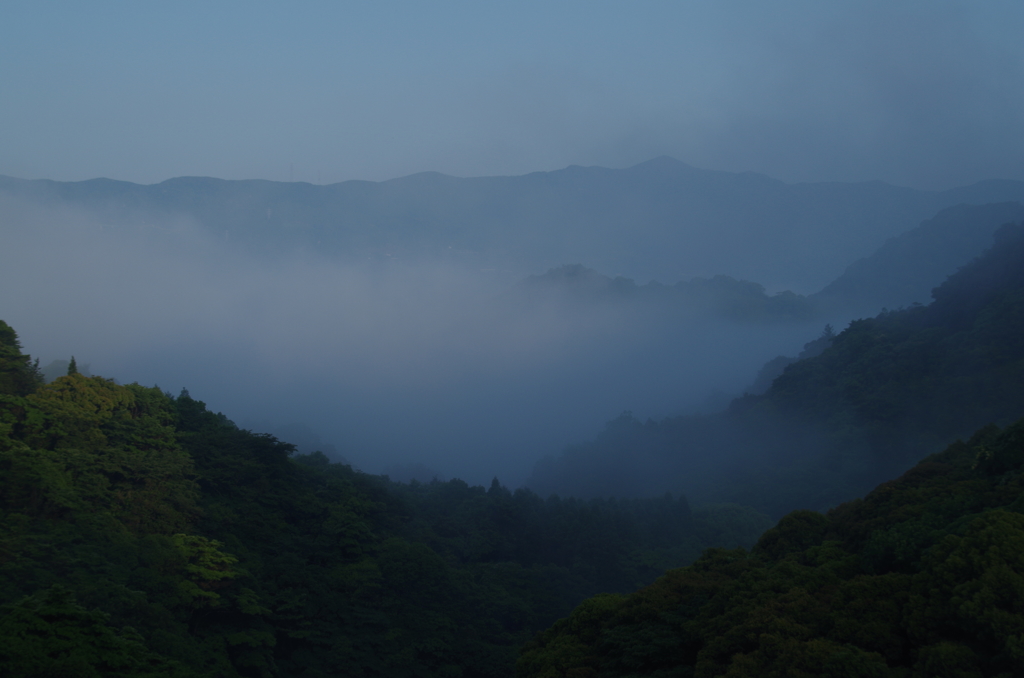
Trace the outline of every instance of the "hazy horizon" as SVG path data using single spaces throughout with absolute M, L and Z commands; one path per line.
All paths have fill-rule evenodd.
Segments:
M 1008 2 L 714 2 L 625 4 L 577 1 L 499 6 L 465 2 L 279 5 L 268 3 L 32 3 L 14 0 L 0 25 L 0 175 L 71 182 L 105 177 L 147 185 L 185 176 L 333 184 L 353 180 L 383 182 L 430 171 L 456 177 L 517 177 L 574 166 L 624 169 L 665 155 L 702 170 L 760 174 L 785 183 L 882 181 L 932 192 L 993 179 L 1024 180 L 1024 45 L 1018 37 L 1024 5 Z M 822 322 L 758 328 L 621 316 L 604 308 L 564 316 L 548 307 L 506 308 L 496 301 L 510 281 L 483 273 L 489 251 L 464 267 L 415 260 L 389 266 L 336 260 L 298 247 L 261 260 L 185 214 L 127 227 L 71 205 L 39 207 L 4 199 L 0 204 L 4 242 L 0 314 L 44 362 L 75 356 L 99 375 L 190 391 L 240 423 L 307 424 L 366 470 L 432 458 L 443 475 L 461 469 L 475 481 L 523 477 L 534 459 L 594 433 L 623 410 L 660 417 L 698 406 L 711 393 L 737 394 L 765 361 L 815 338 Z M 501 224 L 522 237 L 499 254 L 526 262 L 515 273 L 544 273 L 540 264 L 584 264 L 643 282 L 657 276 L 727 275 L 809 294 L 890 238 L 935 214 L 917 206 L 883 213 L 895 192 L 835 209 L 829 193 L 812 206 L 751 181 L 748 205 L 730 193 L 731 231 L 715 211 L 720 195 L 702 183 L 657 205 L 636 189 L 622 204 L 604 205 L 605 185 L 576 196 L 591 208 L 561 211 L 550 185 L 524 199 L 490 203 L 471 195 L 457 225 L 442 208 L 431 215 L 432 247 L 471 241 L 486 211 L 526 215 Z M 389 203 L 388 223 L 369 208 L 344 224 L 379 248 L 392 237 L 416 251 L 426 218 Z M 272 221 L 269 206 L 256 234 L 285 233 L 292 224 Z M 762 204 L 777 207 L 772 221 L 756 222 Z M 432 184 L 415 198 L 446 200 Z M 682 223 L 675 205 L 700 203 Z M 698 231 L 711 244 L 699 253 L 693 245 Z
M 660 154 L 623 166 L 613 166 L 597 164 L 585 165 L 574 163 L 542 170 L 530 170 L 514 174 L 496 174 L 462 175 L 427 169 L 401 175 L 377 179 L 353 178 L 327 183 L 296 179 L 269 179 L 260 177 L 242 178 L 230 178 L 208 175 L 177 175 L 150 182 L 134 181 L 106 176 L 96 176 L 79 179 L 54 179 L 47 177 L 18 176 L 0 173 L 0 176 L 29 181 L 50 181 L 58 183 L 82 183 L 99 180 L 106 180 L 144 186 L 154 186 L 182 179 L 207 179 L 232 182 L 262 181 L 285 184 L 291 183 L 326 187 L 349 183 L 370 183 L 379 184 L 399 181 L 422 175 L 436 175 L 459 179 L 517 178 L 538 174 L 553 173 L 573 168 L 621 170 L 633 169 L 663 159 L 668 159 L 698 170 L 740 175 L 745 174 L 759 175 L 788 185 L 841 183 L 846 184 L 871 183 L 881 182 L 895 187 L 934 192 L 965 187 L 988 181 L 1023 180 L 992 176 L 961 184 L 953 184 L 939 188 L 911 186 L 875 178 L 848 180 L 814 179 L 794 180 L 783 179 L 765 172 L 750 170 L 719 169 L 695 165 L 668 154 Z
M 939 189 L 995 178 L 1023 179 L 1024 49 L 1016 35 L 1024 10 L 1018 3 L 915 2 L 761 3 L 737 1 L 622 6 L 612 3 L 530 3 L 504 7 L 457 3 L 377 3 L 358 7 L 319 3 L 294 6 L 180 3 L 172 7 L 116 3 L 8 3 L 0 37 L 0 80 L 7 100 L 0 114 L 0 174 L 67 181 L 102 177 L 148 184 L 179 176 L 334 183 L 351 179 L 381 181 L 431 170 L 462 177 L 518 175 L 576 165 L 622 168 L 665 154 L 701 168 L 760 172 L 788 182 L 883 180 L 900 186 Z

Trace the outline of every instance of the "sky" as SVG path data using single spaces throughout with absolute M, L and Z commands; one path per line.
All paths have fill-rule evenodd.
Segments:
M 581 165 L 625 167 L 665 154 L 702 168 L 761 172 L 786 181 L 855 181 L 879 179 L 906 186 L 941 189 L 992 178 L 1024 179 L 1024 2 L 737 2 L 301 2 L 29 2 L 6 0 L 0 30 L 0 175 L 61 180 L 105 177 L 149 184 L 184 175 L 330 183 L 354 179 L 378 181 L 433 170 L 457 176 L 510 175 Z

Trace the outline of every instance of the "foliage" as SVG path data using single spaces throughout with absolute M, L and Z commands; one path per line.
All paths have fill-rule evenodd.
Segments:
M 13 678 L 44 676 L 58 676 L 132 678 L 150 676 L 188 676 L 194 675 L 179 665 L 151 652 L 140 635 L 128 626 L 116 631 L 107 625 L 109 615 L 97 610 L 89 610 L 77 604 L 72 593 L 64 587 L 56 586 L 7 606 L 0 617 L 0 665 L 5 669 L 4 675 Z
M 708 545 L 724 539 L 751 545 L 770 519 L 740 506 L 691 507 L 684 497 L 630 501 L 542 498 L 526 490 L 511 492 L 495 479 L 488 490 L 459 481 L 401 484 L 333 464 L 322 454 L 295 455 L 293 445 L 241 429 L 183 391 L 178 398 L 135 384 L 125 386 L 70 370 L 69 374 L 25 392 L 0 395 L 0 604 L 7 604 L 2 621 L 12 640 L 0 664 L 6 675 L 190 675 L 205 676 L 348 675 L 511 675 L 518 646 L 589 596 L 605 591 L 627 592 L 651 582 L 666 569 L 690 562 Z
M 1024 664 L 1024 419 L 1003 430 L 986 426 L 967 442 L 958 442 L 862 498 L 823 514 L 797 510 L 766 533 L 751 551 L 710 549 L 690 567 L 668 572 L 654 584 L 627 597 L 591 599 L 529 643 L 517 664 L 520 677 L 545 676 L 1000 676 L 1021 675 Z
M 176 441 L 172 404 L 156 389 L 117 385 L 101 378 L 70 374 L 22 398 L 0 396 L 0 467 L 6 471 L 0 489 L 0 502 L 11 508 L 31 506 L 42 516 L 53 517 L 85 510 L 108 514 L 131 532 L 167 532 L 187 526 L 198 506 L 192 461 Z
M 0 320 L 0 395 L 22 396 L 32 392 L 43 380 L 37 361 L 33 363 L 28 355 L 21 353 L 21 346 L 16 333 L 6 322 Z

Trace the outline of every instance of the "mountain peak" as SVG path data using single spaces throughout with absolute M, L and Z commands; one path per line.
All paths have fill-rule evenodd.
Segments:
M 662 155 L 629 167 L 630 170 L 645 169 L 670 170 L 678 170 L 682 169 L 689 170 L 696 170 L 700 169 L 667 155 Z

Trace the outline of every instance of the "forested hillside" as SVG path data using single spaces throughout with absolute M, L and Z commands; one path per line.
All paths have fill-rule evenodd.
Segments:
M 580 496 L 641 496 L 671 489 L 702 500 L 742 501 L 778 517 L 796 508 L 824 509 L 868 491 L 871 487 L 906 470 L 919 459 L 987 423 L 1009 424 L 1024 412 L 1024 341 L 1024 225 L 1006 225 L 996 233 L 994 246 L 935 289 L 933 303 L 854 321 L 819 354 L 788 366 L 764 395 L 749 395 L 734 401 L 727 411 L 711 416 L 688 416 L 641 422 L 624 414 L 592 442 L 568 448 L 561 456 L 539 462 L 528 485 L 540 493 L 555 492 Z
M 842 274 L 808 299 L 823 309 L 842 308 L 860 315 L 873 315 L 883 308 L 895 309 L 929 301 L 932 289 L 940 284 L 960 267 L 982 253 L 990 246 L 994 232 L 1005 223 L 1019 223 L 1024 217 L 1024 205 L 1018 202 L 977 205 L 959 205 L 945 209 L 916 227 L 890 239 L 870 256 L 851 263 Z
M 750 550 L 710 549 L 694 565 L 667 573 L 653 585 L 628 596 L 608 595 L 592 598 L 529 644 L 518 662 L 520 678 L 574 676 L 710 676 L 947 677 L 1011 677 L 1024 673 L 1024 419 L 1003 430 L 992 425 L 928 458 L 897 479 L 882 485 L 865 497 L 822 514 L 804 510 L 787 515 Z
M 526 490 L 509 491 L 495 480 L 488 490 L 458 481 L 404 485 L 333 463 L 320 453 L 296 456 L 292 445 L 241 429 L 185 392 L 175 398 L 157 389 L 80 375 L 72 362 L 68 374 L 47 384 L 9 326 L 0 322 L 0 635 L 0 674 L 7 676 L 322 676 L 511 675 L 518 646 L 587 597 L 603 591 L 627 592 L 651 582 L 666 569 L 693 561 L 709 544 L 750 545 L 772 522 L 765 516 L 732 504 L 692 509 L 684 497 L 618 501 L 542 498 Z

